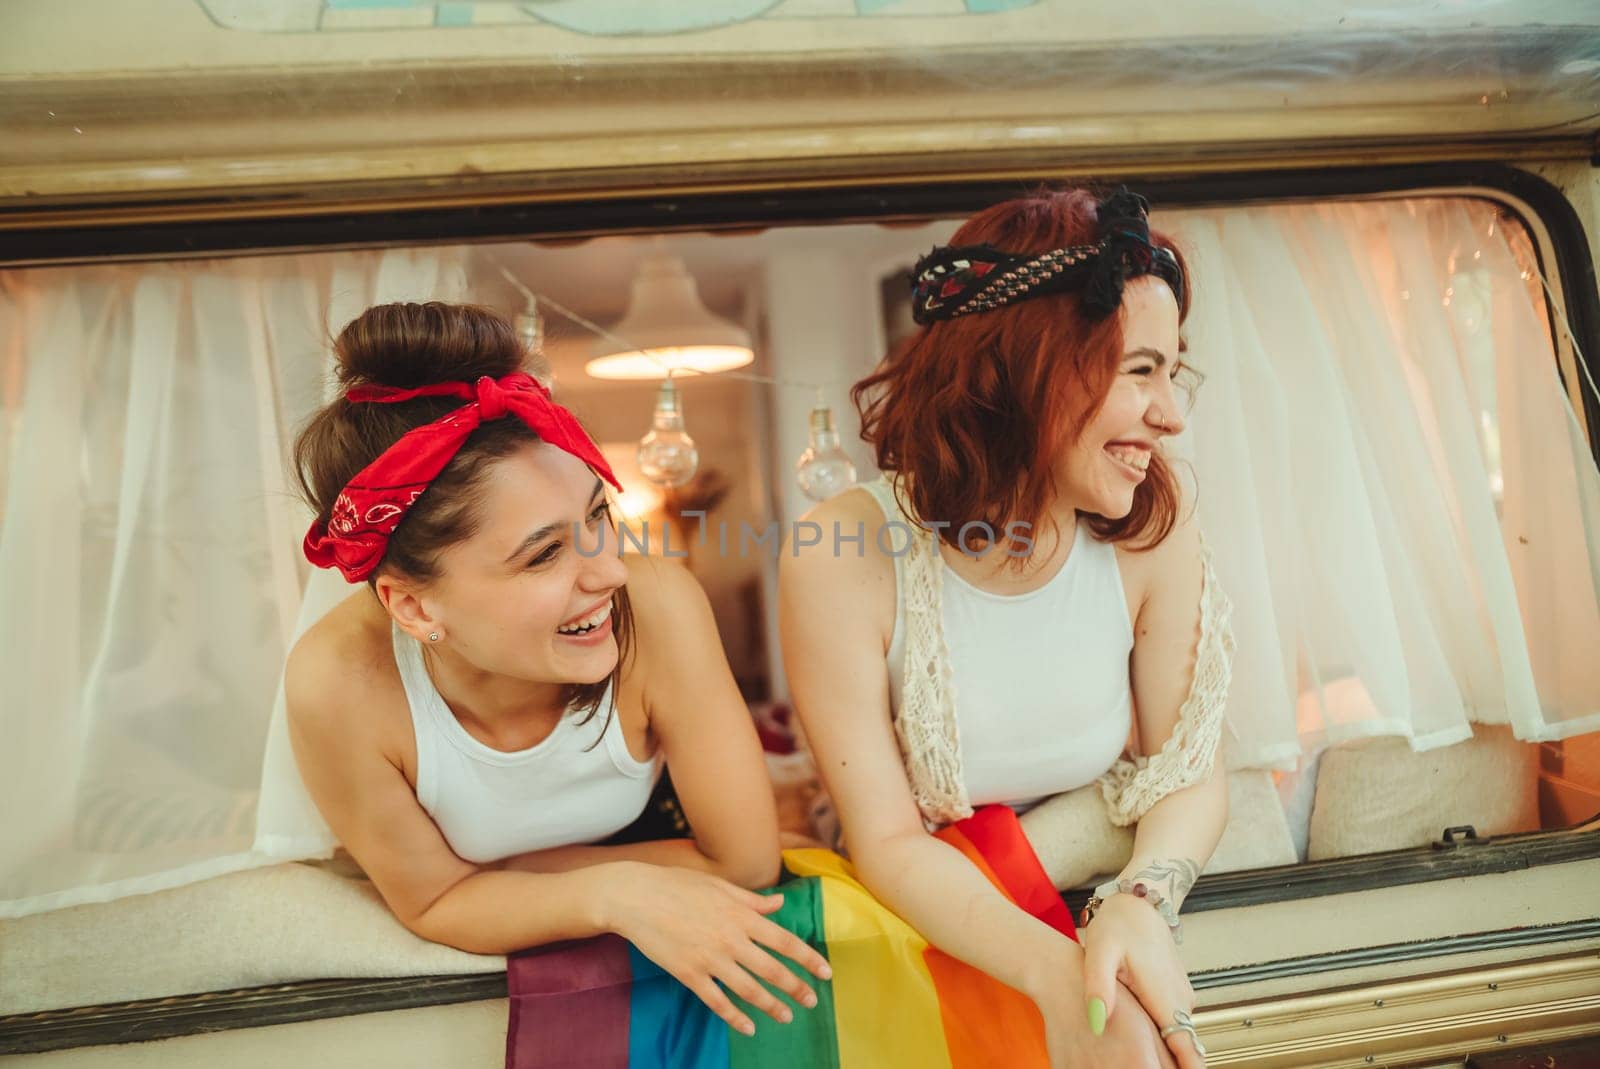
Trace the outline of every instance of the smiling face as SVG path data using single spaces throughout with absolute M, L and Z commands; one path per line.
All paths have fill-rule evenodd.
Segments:
M 548 444 L 531 441 L 492 465 L 482 481 L 478 530 L 440 553 L 438 577 L 413 593 L 426 618 L 415 627 L 421 640 L 431 628 L 446 634 L 449 651 L 486 673 L 541 683 L 588 684 L 607 678 L 619 661 L 612 616 L 615 595 L 628 578 L 600 480 L 582 461 Z M 403 612 L 396 613 L 403 626 L 413 631 Z
M 1179 433 L 1184 427 L 1183 391 L 1173 381 L 1185 370 L 1179 359 L 1179 308 L 1170 287 L 1160 280 L 1146 275 L 1130 281 L 1125 287 L 1121 314 L 1124 334 L 1123 356 L 1104 402 L 1063 455 L 1056 469 L 1057 494 L 1078 510 L 1113 519 L 1126 517 L 1133 508 L 1135 491 L 1145 479 L 1152 455 L 1162 438 Z

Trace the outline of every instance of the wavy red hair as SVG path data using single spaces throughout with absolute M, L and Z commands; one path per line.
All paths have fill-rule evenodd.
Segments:
M 874 447 L 879 468 L 902 476 L 902 505 L 919 520 L 951 522 L 939 535 L 954 547 L 962 523 L 984 522 L 1004 540 L 1007 523 L 1025 522 L 1036 532 L 1054 499 L 1055 459 L 1079 437 L 1105 400 L 1123 358 L 1124 337 L 1121 314 L 1097 320 L 1086 315 L 1076 292 L 1033 297 L 998 309 L 925 325 L 852 390 L 865 441 Z M 988 244 L 1013 253 L 1035 253 L 1098 241 L 1095 193 L 1080 190 L 1046 191 L 997 204 L 972 217 L 951 239 L 952 246 Z M 1131 541 L 1141 550 L 1160 544 L 1176 523 L 1181 493 L 1171 467 L 1158 450 L 1125 518 L 1086 516 L 1093 531 L 1102 541 Z M 1151 231 L 1151 242 L 1183 257 L 1167 236 Z M 1184 286 L 1179 322 L 1188 315 L 1190 285 Z

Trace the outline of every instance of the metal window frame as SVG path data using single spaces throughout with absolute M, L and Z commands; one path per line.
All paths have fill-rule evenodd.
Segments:
M 978 178 L 932 174 L 913 180 L 727 185 L 561 198 L 498 194 L 491 203 L 440 190 L 405 207 L 342 211 L 336 193 L 264 205 L 250 197 L 30 209 L 0 206 L 0 268 L 254 255 L 288 252 L 884 221 L 906 222 L 960 216 L 1051 181 L 1101 185 L 1130 181 L 1161 207 L 1449 194 L 1492 199 L 1528 228 L 1577 346 L 1557 326 L 1557 359 L 1600 463 L 1600 400 L 1571 381 L 1579 360 L 1600 380 L 1600 300 L 1593 261 L 1579 217 L 1560 190 L 1542 177 L 1503 163 L 1466 161 L 1388 166 L 1252 170 L 1210 173 L 1068 174 L 1021 172 Z M 324 980 L 0 1018 L 0 1055 L 190 1035 L 202 1032 L 504 997 L 505 977 L 497 974 L 393 980 Z M 1600 856 L 1600 822 L 1562 830 L 1204 877 L 1186 902 L 1187 911 L 1219 909 L 1527 868 Z M 1433 943 L 1368 948 L 1356 956 L 1366 963 L 1465 953 L 1496 946 L 1568 942 L 1600 934 L 1600 921 L 1468 934 Z M 1349 966 L 1350 953 L 1273 962 L 1273 975 L 1300 975 Z M 1219 986 L 1252 978 L 1222 972 L 1195 976 L 1196 987 Z M 1068 892 L 1069 905 L 1085 896 Z

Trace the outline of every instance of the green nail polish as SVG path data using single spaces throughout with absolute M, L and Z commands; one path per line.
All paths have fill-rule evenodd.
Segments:
M 1098 997 L 1089 999 L 1087 1007 L 1087 1014 L 1090 1030 L 1094 1035 L 1099 1036 L 1103 1034 L 1106 1022 L 1107 1012 L 1104 1001 Z

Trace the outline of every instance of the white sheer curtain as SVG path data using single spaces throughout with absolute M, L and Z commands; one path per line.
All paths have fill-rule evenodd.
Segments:
M 325 395 L 329 334 L 374 302 L 465 295 L 462 251 L 448 249 L 0 272 L 0 798 L 0 917 L 154 890 L 249 866 L 328 854 L 334 843 L 300 785 L 273 699 L 292 638 L 350 589 L 333 575 L 307 572 L 298 550 L 307 517 L 288 489 L 284 452 L 293 429 Z M 1286 768 L 1328 741 L 1387 732 L 1425 749 L 1465 738 L 1471 722 L 1510 723 L 1522 739 L 1554 739 L 1600 728 L 1600 477 L 1559 384 L 1531 258 L 1488 205 L 1460 198 L 1170 213 L 1156 222 L 1181 237 L 1197 280 L 1189 358 L 1208 375 L 1178 451 L 1194 461 L 1202 520 L 1233 601 L 1239 648 L 1230 707 L 1230 764 Z
M 1231 597 L 1239 646 L 1230 703 L 1230 764 L 1292 768 L 1304 750 L 1369 734 L 1401 735 L 1421 750 L 1468 738 L 1471 722 L 1510 724 L 1519 738 L 1546 741 L 1600 728 L 1600 478 L 1559 380 L 1532 257 L 1487 202 L 1452 198 L 1170 213 L 1156 221 L 1182 242 L 1195 278 L 1196 303 L 1186 331 L 1191 359 L 1207 376 L 1177 451 L 1193 461 L 1202 523 Z
M 272 701 L 261 769 L 253 851 L 261 863 L 331 857 L 338 842 L 316 809 L 300 777 L 288 739 L 284 690 L 280 671 Z M 426 292 L 441 300 L 460 300 L 466 297 L 465 257 L 458 251 L 450 257 L 447 272 L 440 261 L 417 261 L 392 252 L 376 274 L 363 273 L 357 265 L 336 272 L 329 321 L 343 325 L 371 305 L 410 298 L 407 294 Z M 336 570 L 309 568 L 303 596 L 299 599 L 291 635 L 285 649 L 354 589 Z M 299 517 L 296 551 L 310 517 L 309 510 Z M 306 411 L 324 402 L 320 395 Z M 414 277 L 419 267 L 430 277 Z
M 272 698 L 295 622 L 305 570 L 297 549 L 306 518 L 289 490 L 284 457 L 292 429 L 322 395 L 330 333 L 375 300 L 460 296 L 464 287 L 458 252 L 433 250 L 0 272 L 0 672 L 0 814 L 0 918 L 154 890 L 273 860 L 253 849 L 258 790 Z

